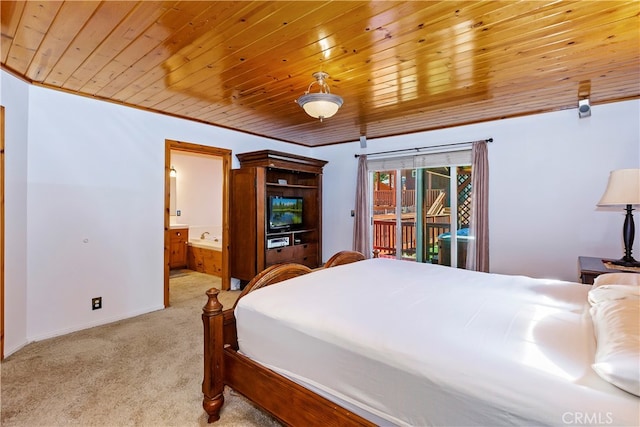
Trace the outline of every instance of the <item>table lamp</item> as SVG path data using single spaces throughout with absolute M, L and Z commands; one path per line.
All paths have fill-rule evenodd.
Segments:
M 640 203 L 640 169 L 622 169 L 615 170 L 610 173 L 608 184 L 604 194 L 598 204 L 598 206 L 625 206 L 626 214 L 623 229 L 623 237 L 625 249 L 625 254 L 620 260 L 612 261 L 612 264 L 627 267 L 640 267 L 640 263 L 633 258 L 631 254 L 633 245 L 635 230 L 634 222 L 632 213 L 634 205 L 639 207 Z

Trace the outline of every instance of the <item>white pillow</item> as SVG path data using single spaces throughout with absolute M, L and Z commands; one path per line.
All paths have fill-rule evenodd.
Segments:
M 640 298 L 609 300 L 597 303 L 590 309 L 597 343 L 595 360 L 592 366 L 599 376 L 616 386 L 636 396 L 640 396 Z
M 640 286 L 640 274 L 636 273 L 606 273 L 598 276 L 594 279 L 593 288 L 597 288 L 598 286 L 614 284 L 619 284 Z
M 588 302 L 592 305 L 605 301 L 623 299 L 640 299 L 640 286 L 619 284 L 606 284 L 591 289 L 588 293 Z

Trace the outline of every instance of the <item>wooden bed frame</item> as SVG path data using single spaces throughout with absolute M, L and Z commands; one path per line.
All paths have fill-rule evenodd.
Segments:
M 204 307 L 202 316 L 204 327 L 204 352 L 203 407 L 207 414 L 209 423 L 216 421 L 220 418 L 220 411 L 224 402 L 223 389 L 228 386 L 244 396 L 282 422 L 287 425 L 324 426 L 373 426 L 376 425 L 255 362 L 238 352 L 237 331 L 233 308 L 224 310 L 217 298 L 219 290 L 212 288 L 206 292 L 208 300 Z M 307 266 L 296 264 L 280 264 L 269 267 L 255 277 L 242 291 L 238 300 L 251 291 L 291 278 L 312 272 Z M 327 268 L 358 261 L 366 259 L 360 252 L 343 251 L 336 254 L 327 261 L 323 268 Z

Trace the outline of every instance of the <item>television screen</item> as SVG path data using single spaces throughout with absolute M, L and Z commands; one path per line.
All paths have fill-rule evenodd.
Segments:
M 271 196 L 269 199 L 269 231 L 285 230 L 302 224 L 303 216 L 303 197 L 277 197 Z

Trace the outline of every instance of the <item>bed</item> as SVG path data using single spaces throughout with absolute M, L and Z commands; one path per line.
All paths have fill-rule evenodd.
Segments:
M 591 287 L 575 283 L 475 272 L 436 265 L 384 259 L 361 260 L 361 256 L 343 252 L 344 263 L 332 261 L 331 267 L 313 271 L 301 265 L 276 265 L 264 271 L 248 284 L 234 308 L 223 312 L 214 289 L 207 292 L 208 300 L 203 310 L 205 349 L 203 392 L 203 404 L 210 422 L 219 419 L 225 385 L 239 392 L 288 425 L 605 425 L 640 426 L 640 399 L 615 381 L 615 374 L 596 372 L 594 358 L 604 351 L 604 335 L 620 338 L 602 327 L 594 331 L 594 321 L 599 305 L 589 301 Z M 591 298 L 629 302 L 624 290 L 603 288 Z M 635 316 L 635 336 L 623 338 L 623 344 L 637 339 L 637 300 L 628 304 Z M 609 367 L 611 352 L 605 352 L 600 366 Z M 631 365 L 631 382 L 638 383 L 637 373 Z M 638 363 L 637 347 L 630 364 Z

